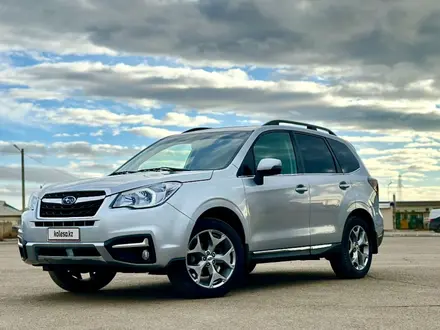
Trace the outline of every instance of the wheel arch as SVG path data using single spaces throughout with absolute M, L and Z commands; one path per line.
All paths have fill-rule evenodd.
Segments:
M 205 210 L 197 217 L 196 224 L 200 221 L 203 221 L 203 218 L 214 218 L 223 221 L 229 225 L 237 232 L 241 239 L 243 244 L 246 245 L 247 241 L 247 237 L 245 229 L 239 215 L 235 211 L 228 207 L 224 206 L 213 206 Z
M 372 238 L 372 250 L 373 254 L 378 254 L 377 234 L 375 229 L 375 225 L 373 219 L 371 215 L 366 209 L 358 207 L 350 212 L 347 218 L 347 220 L 351 217 L 355 216 L 360 218 L 367 222 L 368 226 L 369 233 Z

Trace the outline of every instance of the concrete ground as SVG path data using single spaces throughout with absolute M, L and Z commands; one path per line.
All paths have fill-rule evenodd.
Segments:
M 181 300 L 176 297 L 166 277 L 141 275 L 119 274 L 110 285 L 98 293 L 87 296 L 75 295 L 64 292 L 52 283 L 47 273 L 22 263 L 14 243 L 0 243 L 0 329 L 211 329 L 425 329 L 438 329 L 440 322 L 440 241 L 438 237 L 386 237 L 379 255 L 375 256 L 369 276 L 361 280 L 337 280 L 327 261 L 313 261 L 258 265 L 247 286 L 232 292 L 224 298 L 208 300 Z

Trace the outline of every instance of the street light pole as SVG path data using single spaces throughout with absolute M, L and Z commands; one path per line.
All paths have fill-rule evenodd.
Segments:
M 390 185 L 394 182 L 392 180 L 388 183 L 387 190 L 387 198 L 389 202 L 390 197 L 389 196 L 389 191 Z
M 21 172 L 22 190 L 22 210 L 24 213 L 26 205 L 25 198 L 25 181 L 24 156 L 24 149 L 19 148 L 18 146 L 14 144 L 14 147 L 18 150 L 20 151 L 21 157 Z

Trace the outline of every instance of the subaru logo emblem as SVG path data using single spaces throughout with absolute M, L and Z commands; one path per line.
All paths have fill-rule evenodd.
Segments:
M 72 196 L 67 196 L 62 199 L 62 204 L 65 205 L 73 205 L 76 201 L 76 197 Z

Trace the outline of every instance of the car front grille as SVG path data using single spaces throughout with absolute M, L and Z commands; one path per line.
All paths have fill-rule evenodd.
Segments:
M 72 218 L 91 217 L 95 215 L 102 204 L 105 197 L 105 191 L 80 191 L 78 192 L 63 192 L 46 194 L 42 199 L 40 205 L 40 217 L 45 218 Z M 68 205 L 62 203 L 63 198 L 71 196 L 77 199 L 75 203 Z

